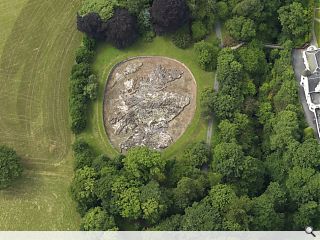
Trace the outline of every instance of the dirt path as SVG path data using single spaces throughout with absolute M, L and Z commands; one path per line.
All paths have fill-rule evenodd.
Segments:
M 214 121 L 213 117 L 209 120 L 207 134 L 207 138 L 206 142 L 209 147 L 211 147 L 211 143 L 213 128 Z M 215 31 L 216 35 L 220 40 L 220 47 L 223 48 L 223 41 L 221 28 L 221 24 L 218 20 L 215 25 Z M 218 92 L 219 88 L 219 83 L 217 79 L 217 73 L 215 73 L 214 90 L 216 92 Z

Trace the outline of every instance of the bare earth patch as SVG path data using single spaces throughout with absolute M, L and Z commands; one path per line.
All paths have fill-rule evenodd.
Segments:
M 130 148 L 136 146 L 147 146 L 153 149 L 160 150 L 167 147 L 178 139 L 183 133 L 191 121 L 194 115 L 196 107 L 196 82 L 190 70 L 183 64 L 175 60 L 164 57 L 135 57 L 122 62 L 116 65 L 110 73 L 105 91 L 104 102 L 104 123 L 106 132 L 112 144 L 123 153 Z

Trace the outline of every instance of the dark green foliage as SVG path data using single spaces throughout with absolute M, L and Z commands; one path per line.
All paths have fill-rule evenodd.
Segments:
M 260 19 L 264 7 L 262 1 L 258 0 L 244 0 L 235 5 L 235 6 L 233 9 L 233 13 L 237 15 L 245 17 L 249 17 L 251 19 L 255 19 L 259 20 L 259 17 Z
M 98 177 L 94 169 L 90 167 L 85 166 L 84 168 L 76 170 L 74 178 L 71 184 L 71 193 L 74 200 L 77 201 L 80 214 L 84 215 L 87 210 L 95 206 L 97 202 L 97 198 L 95 193 L 94 190 L 96 182 L 97 177 Z
M 89 51 L 94 51 L 96 47 L 97 44 L 95 39 L 91 38 L 87 37 L 89 36 L 84 36 L 82 42 L 83 46 Z
M 304 228 L 304 226 L 319 226 L 319 219 L 318 217 L 320 212 L 320 208 L 318 203 L 314 201 L 310 201 L 306 203 L 301 205 L 298 210 L 294 215 L 293 218 L 296 230 L 297 229 L 303 230 Z
M 79 169 L 85 167 L 85 166 L 90 167 L 91 167 L 94 156 L 95 158 L 93 151 L 89 145 L 84 141 L 80 139 L 77 139 L 74 143 L 72 147 L 73 149 L 75 161 L 75 169 Z
M 9 186 L 16 179 L 20 176 L 21 176 L 22 172 L 21 159 L 13 149 L 6 146 L 0 145 L 0 189 L 3 189 Z
M 230 186 L 224 185 L 217 185 L 210 190 L 209 195 L 199 202 L 194 204 L 190 207 L 185 210 L 185 214 L 182 220 L 181 226 L 181 230 L 205 231 L 224 230 L 243 230 L 247 229 L 246 222 L 248 221 L 246 211 L 247 205 L 247 201 L 242 202 L 244 199 L 238 199 L 233 191 Z
M 185 24 L 189 19 L 189 12 L 188 7 L 185 0 L 154 0 L 150 11 L 155 32 L 160 35 L 167 33 L 170 33 L 175 31 Z
M 89 12 L 83 16 L 77 15 L 77 29 L 82 32 L 86 33 L 87 36 L 91 38 L 98 39 L 104 39 L 104 34 L 102 30 L 103 29 L 105 28 L 105 22 L 103 22 L 100 16 L 95 12 Z
M 157 223 L 166 212 L 167 210 L 167 205 L 164 198 L 159 185 L 156 181 L 152 181 L 140 188 L 141 193 L 140 197 L 142 213 L 142 218 L 146 220 L 148 222 L 152 224 Z
M 249 41 L 253 39 L 256 35 L 255 25 L 253 21 L 250 19 L 249 19 L 242 16 L 238 17 L 235 17 L 231 19 L 226 22 L 226 27 L 228 31 L 232 37 L 239 41 Z
M 201 114 L 205 119 L 209 119 L 213 116 L 214 112 L 214 105 L 215 95 L 214 90 L 209 88 L 205 88 L 201 93 L 200 98 Z
M 180 210 L 183 210 L 194 202 L 201 199 L 203 196 L 205 188 L 204 187 L 202 182 L 201 181 L 192 179 L 187 177 L 183 177 L 177 184 L 177 187 L 173 189 L 173 202 L 176 208 Z
M 190 165 L 196 167 L 200 167 L 204 164 L 208 163 L 210 155 L 210 151 L 208 147 L 205 142 L 199 142 L 201 143 L 197 143 L 193 144 L 186 148 L 186 149 L 183 156 L 184 160 Z
M 93 59 L 94 55 L 94 53 L 93 51 L 88 49 L 84 46 L 80 47 L 79 47 L 76 53 L 76 63 L 91 63 Z
M 292 200 L 299 205 L 306 203 L 309 201 L 319 201 L 320 197 L 319 192 L 320 174 L 311 168 L 307 168 L 295 167 L 289 171 L 289 175 L 286 184 L 289 194 Z
M 164 174 L 166 160 L 161 158 L 160 153 L 150 150 L 145 147 L 138 147 L 129 150 L 126 157 L 123 161 L 124 165 L 124 169 L 128 172 L 128 174 L 134 178 L 139 179 L 145 182 L 152 180 L 163 181 L 165 177 Z
M 279 17 L 280 23 L 281 21 L 282 29 L 283 33 L 291 39 L 295 41 L 297 41 L 297 39 L 301 39 L 305 40 L 304 37 L 309 34 L 311 27 L 311 14 L 309 10 L 305 8 L 304 8 L 302 4 L 296 1 L 295 0 L 292 4 L 283 6 L 278 11 Z
M 242 166 L 244 159 L 244 154 L 241 148 L 241 146 L 235 143 L 221 143 L 216 146 L 215 145 L 214 151 L 213 166 L 215 170 L 222 174 L 226 181 L 230 182 L 234 182 L 241 177 L 242 171 Z
M 238 106 L 238 102 L 239 103 L 237 99 L 229 95 L 219 92 L 215 97 L 213 102 L 214 114 L 220 119 L 226 119 L 230 118 L 234 115 L 237 110 Z
M 173 43 L 178 47 L 182 49 L 188 48 L 191 44 L 192 41 L 191 38 L 189 27 L 186 25 L 178 30 L 178 31 L 173 34 L 171 38 Z
M 211 71 L 215 69 L 217 64 L 217 58 L 219 51 L 219 47 L 204 41 L 202 41 L 195 44 L 195 51 L 197 56 L 197 60 L 199 65 L 203 70 L 207 71 Z
M 279 230 L 283 229 L 283 215 L 276 212 L 275 209 L 275 204 L 274 199 L 270 198 L 268 195 L 264 194 L 252 200 L 252 206 L 251 213 L 253 217 L 253 218 L 250 225 L 250 229 L 253 230 L 258 231 L 258 230 L 262 231 Z
M 116 9 L 113 16 L 108 20 L 107 25 L 106 32 L 107 40 L 113 44 L 116 48 L 122 49 L 127 47 L 131 45 L 137 40 L 138 36 L 138 28 L 137 21 L 136 17 L 132 15 L 125 9 Z
M 208 32 L 205 25 L 200 21 L 198 20 L 199 21 L 194 21 L 191 26 L 192 36 L 193 40 L 197 42 L 205 38 L 205 37 L 208 33 Z
M 295 150 L 292 155 L 292 159 L 293 165 L 308 168 L 312 168 L 319 169 L 320 165 L 320 146 L 317 140 L 313 138 L 314 139 L 309 139 L 304 142 L 298 146 Z
M 110 215 L 100 207 L 96 207 L 91 209 L 90 209 L 83 218 L 81 224 L 81 230 L 86 231 L 104 231 L 117 230 L 113 216 Z
M 182 216 L 177 214 L 167 218 L 163 221 L 161 222 L 157 225 L 153 227 L 148 229 L 150 231 L 179 231 L 182 218 Z

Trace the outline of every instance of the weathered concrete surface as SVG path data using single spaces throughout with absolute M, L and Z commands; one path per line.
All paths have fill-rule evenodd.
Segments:
M 143 58 L 136 58 L 122 63 L 115 67 L 109 78 L 105 94 L 104 119 L 104 123 L 111 142 L 123 152 L 134 146 L 146 146 L 158 150 L 166 148 L 180 136 L 188 124 L 191 120 L 195 110 L 195 97 L 196 89 L 195 82 L 191 73 L 188 69 L 176 61 L 165 58 L 155 57 L 147 57 Z M 171 124 L 185 111 L 189 111 L 190 113 L 185 114 L 183 121 L 187 121 L 187 125 L 184 122 L 179 122 L 182 128 L 175 124 Z M 173 126 L 178 128 L 169 130 Z

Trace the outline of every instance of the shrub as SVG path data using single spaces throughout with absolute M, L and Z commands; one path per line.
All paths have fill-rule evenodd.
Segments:
M 76 53 L 76 63 L 88 63 L 92 62 L 92 60 L 94 56 L 94 52 L 88 49 L 84 46 L 80 46 L 82 47 L 79 47 Z
M 191 29 L 192 33 L 192 37 L 194 41 L 199 41 L 205 38 L 205 37 L 208 33 L 205 25 L 200 21 L 196 21 L 192 23 Z
M 87 49 L 91 51 L 94 51 L 96 47 L 96 40 L 85 35 L 84 36 L 82 42 L 83 46 Z
M 178 47 L 182 49 L 184 49 L 190 46 L 191 44 L 191 37 L 190 32 L 188 28 L 188 26 L 185 26 L 177 31 L 177 32 L 172 35 L 172 40 L 174 44 Z
M 13 181 L 14 180 L 20 176 L 22 172 L 21 159 L 13 149 L 5 146 L 0 146 L 0 189 L 3 189 L 9 186 Z
M 89 145 L 88 143 L 81 139 L 77 139 L 74 143 L 72 147 L 74 153 L 75 159 L 75 169 L 79 169 L 85 167 L 85 166 L 90 167 L 92 164 L 94 157 L 95 157 L 93 151 Z

